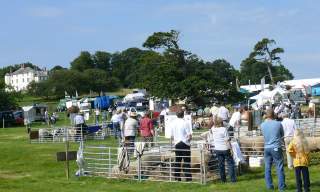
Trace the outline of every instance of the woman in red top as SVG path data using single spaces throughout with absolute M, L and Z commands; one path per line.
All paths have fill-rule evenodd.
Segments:
M 143 141 L 148 143 L 153 142 L 154 130 L 153 123 L 151 119 L 150 118 L 150 111 L 147 111 L 144 116 L 140 121 L 140 134 L 143 138 Z

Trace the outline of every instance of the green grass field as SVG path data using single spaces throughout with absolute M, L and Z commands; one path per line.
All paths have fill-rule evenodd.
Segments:
M 30 144 L 24 127 L 18 128 L 10 128 L 0 129 L 0 192 L 24 192 L 47 191 L 58 192 L 73 191 L 77 192 L 88 191 L 176 191 L 229 191 L 233 192 L 244 191 L 266 191 L 264 183 L 264 174 L 262 169 L 256 169 L 249 171 L 238 177 L 238 182 L 235 184 L 223 184 L 218 182 L 210 183 L 206 185 L 144 181 L 144 182 L 100 178 L 96 177 L 78 177 L 74 176 L 77 167 L 75 162 L 71 162 L 71 178 L 67 181 L 64 170 L 64 162 L 56 162 L 56 152 L 64 150 L 64 144 L 53 143 L 51 144 Z M 317 163 L 310 167 L 312 191 L 320 191 L 320 165 Z M 286 178 L 288 187 L 288 191 L 295 191 L 294 172 L 286 169 Z M 109 139 L 101 142 L 109 144 L 115 144 L 115 139 Z M 73 143 L 70 148 L 74 150 L 78 149 L 78 144 Z

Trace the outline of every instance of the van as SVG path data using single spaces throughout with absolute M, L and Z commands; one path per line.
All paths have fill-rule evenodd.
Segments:
M 1 126 L 0 127 L 9 127 L 16 124 L 16 121 L 14 115 L 12 111 L 0 111 L 0 120 L 1 124 L 0 124 Z

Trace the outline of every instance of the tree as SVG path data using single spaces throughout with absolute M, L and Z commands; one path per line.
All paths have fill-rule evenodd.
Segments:
M 121 52 L 118 52 L 112 55 L 111 65 L 112 69 L 112 76 L 118 78 L 120 81 L 122 86 L 127 88 L 128 87 L 132 88 L 135 83 L 136 82 L 138 77 L 137 70 L 139 67 L 139 60 L 142 55 L 145 51 L 138 48 L 129 48 Z
M 84 77 L 87 82 L 89 90 L 99 93 L 101 92 L 112 91 L 119 87 L 119 83 L 117 79 L 112 77 L 109 75 L 108 75 L 106 71 L 99 69 L 89 69 L 83 72 L 85 77 Z
M 141 85 L 149 91 L 153 95 L 161 98 L 184 99 L 202 105 L 208 101 L 213 99 L 222 101 L 226 100 L 230 101 L 234 101 L 241 98 L 241 96 L 236 90 L 235 83 L 237 71 L 226 61 L 221 59 L 211 62 L 204 62 L 195 55 L 183 50 L 179 46 L 179 33 L 173 30 L 169 32 L 157 32 L 147 38 L 143 46 L 152 49 L 164 49 L 162 54 L 151 52 L 142 56 L 141 60 L 145 69 L 140 68 L 141 71 L 144 71 L 143 76 L 139 81 Z
M 59 65 L 57 65 L 53 67 L 50 71 L 51 72 L 59 70 L 67 70 L 67 68 L 65 68 Z
M 108 53 L 109 52 L 100 51 L 96 51 L 94 55 L 92 55 L 92 59 L 94 63 L 95 68 L 100 69 L 106 71 L 109 75 L 111 71 L 111 67 L 110 63 L 112 54 Z
M 91 55 L 88 51 L 82 51 L 78 57 L 74 59 L 71 63 L 71 69 L 81 71 L 81 72 L 87 69 L 91 69 L 95 67 Z
M 17 91 L 12 90 L 9 92 L 5 91 L 5 88 L 0 88 L 0 109 L 1 111 L 15 109 L 18 107 L 18 101 L 22 99 L 22 94 L 19 92 L 15 92 Z
M 180 48 L 179 43 L 179 32 L 175 30 L 171 30 L 170 32 L 156 32 L 152 34 L 154 35 L 149 36 L 145 42 L 143 43 L 143 47 L 145 47 L 151 49 L 157 49 L 161 48 L 165 49 L 165 53 L 168 57 L 171 55 L 176 58 L 171 58 L 173 59 L 177 59 L 177 62 L 172 62 L 178 65 L 179 68 L 180 66 L 185 77 L 186 75 L 187 65 L 185 57 L 189 55 L 190 55 L 190 53 Z
M 284 52 L 284 49 L 279 47 L 273 48 L 271 47 L 274 46 L 276 44 L 275 40 L 266 38 L 264 38 L 256 44 L 252 53 L 251 52 L 249 58 L 254 58 L 259 61 L 261 61 L 267 65 L 267 69 L 271 80 L 271 84 L 274 85 L 274 80 L 271 68 L 272 68 L 273 64 L 280 63 L 280 57 L 277 55 Z
M 276 75 L 275 74 L 274 80 L 278 82 L 278 81 L 282 82 L 280 81 L 290 80 L 294 78 L 293 74 L 283 65 L 281 64 L 277 66 L 273 66 L 273 70 Z
M 249 80 L 251 84 L 260 84 L 261 80 L 264 76 L 266 76 L 266 84 L 270 82 L 270 77 L 265 75 L 267 74 L 265 73 L 268 71 L 267 66 L 266 64 L 253 58 L 251 58 L 249 57 L 242 61 L 240 65 L 240 71 L 241 75 L 240 76 L 240 80 L 242 84 L 248 84 Z
M 270 75 L 266 75 L 267 70 L 268 72 L 267 66 L 266 64 L 260 61 L 258 61 L 254 58 L 248 58 L 244 60 L 243 60 L 240 66 L 240 74 L 242 75 L 239 75 L 241 83 L 244 84 L 248 84 L 249 80 L 252 84 L 260 84 L 263 77 L 265 77 L 265 82 L 267 83 L 271 83 Z M 275 81 L 281 81 L 293 79 L 293 76 L 291 72 L 281 64 L 279 65 L 273 65 L 271 68 L 272 73 Z

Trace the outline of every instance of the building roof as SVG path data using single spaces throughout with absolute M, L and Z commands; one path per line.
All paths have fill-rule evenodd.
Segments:
M 305 79 L 295 80 L 291 80 L 285 81 L 280 84 L 284 85 L 288 85 L 294 88 L 302 88 L 306 87 L 313 86 L 320 83 L 320 78 L 316 78 L 312 79 Z
M 47 76 L 47 71 L 37 70 L 33 69 L 30 67 L 22 67 L 12 73 L 11 74 L 9 73 L 6 74 L 6 76 L 15 75 L 21 74 L 25 74 L 31 72 L 38 76 Z
M 29 67 L 24 67 L 26 68 L 22 67 L 21 68 L 13 72 L 12 75 L 25 74 L 25 73 L 34 72 L 35 70 Z

